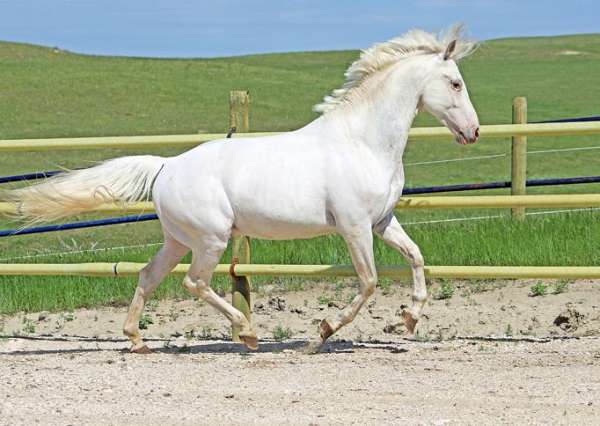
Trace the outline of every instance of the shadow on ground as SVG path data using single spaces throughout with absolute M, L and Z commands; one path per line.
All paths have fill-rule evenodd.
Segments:
M 355 342 L 347 340 L 332 340 L 320 345 L 314 343 L 307 340 L 289 340 L 280 342 L 274 341 L 262 341 L 256 351 L 249 350 L 242 344 L 224 341 L 214 341 L 208 340 L 200 342 L 196 341 L 192 343 L 166 339 L 147 339 L 146 342 L 163 342 L 163 346 L 157 347 L 152 347 L 152 353 L 173 354 L 226 354 L 279 353 L 286 351 L 299 352 L 309 354 L 322 354 L 351 353 L 363 349 L 377 349 L 399 354 L 409 350 L 394 342 Z M 128 346 L 128 340 L 122 339 L 76 337 L 44 336 L 0 336 L 0 341 L 6 339 L 15 339 L 55 343 L 96 344 L 96 347 L 81 347 L 75 348 L 61 347 L 49 349 L 18 349 L 11 351 L 0 351 L 0 355 L 12 356 L 58 354 L 70 354 L 96 352 L 114 352 L 129 353 Z M 100 347 L 99 345 L 106 343 L 123 343 L 122 347 Z

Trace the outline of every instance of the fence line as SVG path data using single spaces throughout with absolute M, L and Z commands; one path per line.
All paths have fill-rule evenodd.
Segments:
M 145 215 L 141 215 L 117 217 L 79 222 L 74 222 L 55 225 L 45 225 L 41 226 L 17 229 L 0 230 L 0 237 L 4 237 L 42 233 L 86 228 L 112 225 L 128 223 L 135 223 L 153 220 L 157 220 L 158 216 L 155 214 L 147 214 Z
M 162 245 L 163 241 L 144 244 L 99 248 L 54 252 L 42 253 L 31 255 L 26 255 L 7 258 L 0 258 L 0 262 L 5 262 L 15 260 L 29 259 L 54 256 L 89 253 L 102 252 L 116 250 L 122 250 L 136 248 L 142 248 Z M 402 226 L 420 225 L 446 223 L 456 222 L 506 218 L 506 215 L 492 215 L 490 216 L 474 216 L 424 221 L 410 222 L 402 222 Z M 579 209 L 569 209 L 555 210 L 536 212 L 527 212 L 525 216 L 530 216 L 547 215 L 569 213 L 590 212 L 599 211 L 600 208 L 583 208 Z
M 573 151 L 578 151 L 595 150 L 600 149 L 600 146 L 593 146 L 589 147 L 578 147 L 574 148 L 554 149 L 544 150 L 528 151 L 527 154 L 530 155 L 536 154 L 553 153 L 557 153 Z
M 134 245 L 122 246 L 99 248 L 86 249 L 78 250 L 71 250 L 67 251 L 57 252 L 40 253 L 32 255 L 26 255 L 7 258 L 0 258 L 0 262 L 5 262 L 15 260 L 29 259 L 45 257 L 77 254 L 92 253 L 109 251 L 118 250 L 122 250 L 136 248 L 142 248 L 163 245 L 163 242 L 153 242 L 155 243 L 150 243 Z
M 585 278 L 600 279 L 600 267 L 592 267 L 570 266 L 565 267 L 537 266 L 527 267 L 517 266 L 425 266 L 425 275 L 429 278 L 465 278 L 548 279 L 578 279 Z M 128 276 L 137 275 L 146 264 L 130 262 L 108 262 L 104 263 L 52 264 L 0 264 L 0 274 L 4 275 L 71 276 Z M 291 265 L 269 264 L 218 264 L 214 273 L 218 275 L 228 275 L 232 272 L 237 276 L 244 277 L 256 275 L 265 276 L 341 277 L 356 277 L 356 273 L 352 265 Z M 398 278 L 412 277 L 412 271 L 409 266 L 381 266 L 377 268 L 379 277 Z M 190 264 L 180 264 L 173 269 L 172 274 L 186 274 Z
M 156 214 L 147 214 L 145 215 L 137 215 L 117 217 L 87 221 L 75 222 L 53 225 L 48 225 L 16 229 L 10 229 L 0 230 L 0 238 L 13 236 L 52 232 L 67 230 L 81 229 L 93 227 L 109 226 L 119 224 L 134 223 L 159 219 Z M 447 192 L 453 192 L 473 190 L 509 188 L 511 184 L 510 180 L 503 182 L 492 182 L 480 184 L 463 184 L 439 186 L 407 188 L 404 190 L 404 194 L 421 194 Z M 584 176 L 582 177 L 530 180 L 526 181 L 526 186 L 564 185 L 569 184 L 595 183 L 600 182 L 600 176 Z
M 465 157 L 448 159 L 425 161 L 421 162 L 405 163 L 405 166 L 423 165 L 434 164 L 440 164 L 444 163 L 465 161 L 498 158 L 507 157 L 509 154 L 491 154 L 491 155 L 468 157 Z M 527 151 L 526 155 L 532 155 L 548 153 L 557 153 L 575 151 L 580 151 L 593 150 L 600 149 L 600 146 L 592 146 L 590 147 L 578 147 L 574 148 L 554 149 L 545 150 Z
M 493 154 L 491 155 L 479 156 L 467 157 L 448 159 L 436 160 L 417 162 L 408 163 L 404 163 L 404 166 L 424 165 L 433 164 L 438 164 L 463 161 L 476 160 L 496 158 L 506 157 L 508 154 Z
M 12 152 L 73 150 L 105 148 L 151 148 L 178 147 L 191 147 L 211 140 L 227 138 L 225 133 L 211 134 L 171 135 L 99 137 L 0 140 L 0 153 Z M 585 122 L 513 124 L 489 125 L 481 125 L 480 130 L 481 138 L 501 138 L 517 136 L 546 136 L 587 135 L 600 133 L 600 122 Z M 418 140 L 428 140 L 454 137 L 446 127 L 419 127 L 410 129 L 408 137 L 409 141 Z M 239 137 L 251 137 L 270 136 L 279 134 L 282 132 L 261 132 L 257 133 L 242 133 L 236 135 Z
M 464 208 L 507 208 L 522 207 L 533 208 L 574 207 L 595 207 L 600 206 L 600 194 L 542 194 L 538 195 L 513 195 L 455 196 L 433 197 L 402 197 L 395 208 L 404 209 Z M 154 211 L 153 202 L 138 202 L 125 204 L 104 204 L 93 211 L 95 212 L 109 213 L 120 212 L 145 213 Z M 9 214 L 17 214 L 17 207 L 14 203 L 0 203 L 0 213 Z
M 25 181 L 44 179 L 64 172 L 60 170 L 52 170 L 50 171 L 35 172 L 25 174 L 0 177 L 0 184 L 5 183 Z M 402 164 L 405 166 L 424 165 L 433 164 L 454 162 L 474 160 L 487 159 L 506 157 L 508 154 L 493 154 L 483 156 L 465 157 L 449 159 L 435 160 L 419 162 L 406 163 Z M 544 150 L 528 151 L 526 155 L 531 155 L 547 153 L 554 153 L 574 151 L 583 151 L 600 149 L 600 146 L 593 146 L 589 147 L 582 147 Z
M 439 219 L 435 220 L 411 222 L 406 222 L 400 223 L 404 226 L 409 225 L 419 225 L 443 223 L 455 222 L 470 221 L 493 219 L 499 219 L 508 217 L 503 215 L 491 215 L 489 216 L 475 216 L 455 218 Z M 579 209 L 568 209 L 554 210 L 538 212 L 529 212 L 525 213 L 526 216 L 530 216 L 547 215 L 567 213 L 584 212 L 591 212 L 600 210 L 600 208 L 583 208 Z

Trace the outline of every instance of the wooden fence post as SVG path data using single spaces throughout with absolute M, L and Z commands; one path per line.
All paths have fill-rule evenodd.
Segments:
M 513 136 L 512 141 L 511 183 L 511 195 L 526 195 L 527 164 L 527 136 Z M 527 123 L 527 99 L 524 97 L 515 97 L 513 100 L 512 119 L 513 124 L 523 124 Z M 512 209 L 512 218 L 521 221 L 525 219 L 525 207 L 516 207 Z
M 230 91 L 229 109 L 230 125 L 232 127 L 236 127 L 237 132 L 245 133 L 250 131 L 249 126 L 250 98 L 249 91 L 241 90 Z
M 229 111 L 230 121 L 230 126 L 236 128 L 236 131 L 244 133 L 249 132 L 249 120 L 250 102 L 249 91 L 230 91 Z M 250 282 L 248 277 L 242 276 L 232 276 L 232 305 L 243 313 L 250 322 L 251 320 L 251 311 Z M 234 238 L 232 242 L 232 262 L 243 264 L 247 264 L 251 262 L 251 249 L 249 236 L 240 236 Z M 238 327 L 232 327 L 232 340 L 240 343 Z

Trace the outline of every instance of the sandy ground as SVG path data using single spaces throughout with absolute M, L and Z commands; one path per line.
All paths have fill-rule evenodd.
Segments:
M 149 345 L 155 352 L 149 355 L 128 354 L 128 343 L 119 335 L 125 308 L 106 308 L 65 313 L 41 313 L 0 317 L 0 425 L 35 424 L 308 424 L 598 424 L 600 416 L 600 283 L 580 280 L 570 284 L 564 293 L 554 295 L 551 282 L 546 296 L 530 297 L 532 282 L 457 283 L 452 298 L 430 301 L 416 340 L 406 340 L 398 309 L 409 300 L 409 287 L 394 286 L 378 292 L 362 314 L 316 355 L 303 353 L 308 340 L 316 335 L 316 324 L 321 318 L 334 316 L 354 292 L 351 288 L 321 284 L 298 292 L 279 293 L 268 288 L 255 298 L 254 321 L 262 341 L 260 351 L 252 353 L 228 340 L 228 324 L 207 306 L 192 300 L 152 303 L 147 311 Z M 438 283 L 431 288 L 434 295 L 440 292 Z M 493 335 L 500 340 L 486 340 Z

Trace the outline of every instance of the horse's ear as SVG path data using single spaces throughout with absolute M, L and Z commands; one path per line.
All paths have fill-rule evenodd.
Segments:
M 444 60 L 448 60 L 451 56 L 456 46 L 456 40 L 452 40 L 448 45 L 444 54 Z

